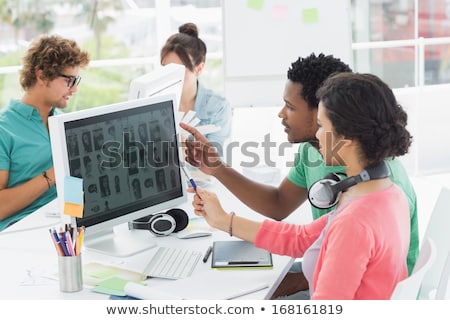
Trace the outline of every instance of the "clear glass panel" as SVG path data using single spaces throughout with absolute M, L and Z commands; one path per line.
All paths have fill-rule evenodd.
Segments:
M 125 66 L 95 68 L 93 67 L 85 69 L 81 72 L 82 78 L 76 94 L 70 99 L 67 111 L 72 111 L 84 109 L 115 103 L 122 101 L 128 100 L 129 85 L 132 79 L 152 70 L 152 67 L 148 65 L 136 65 L 130 66 Z
M 199 0 L 195 1 L 177 0 L 171 0 L 171 27 L 172 33 L 177 32 L 179 26 L 187 22 L 193 22 L 198 26 L 199 36 L 205 43 L 207 48 L 206 63 L 200 78 L 205 84 L 209 88 L 219 93 L 224 94 L 223 47 L 222 16 L 221 0 Z
M 200 36 L 206 43 L 208 50 L 206 66 L 201 76 L 202 81 L 210 88 L 220 93 L 224 91 L 223 77 L 222 40 L 222 17 L 221 0 L 171 1 L 172 8 L 167 15 L 171 30 L 158 30 L 155 7 L 156 0 L 137 0 L 130 2 L 98 0 L 95 7 L 93 1 L 68 2 L 59 0 L 21 1 L 5 0 L 8 6 L 0 8 L 0 67 L 20 65 L 20 60 L 32 39 L 43 32 L 44 25 L 48 28 L 48 33 L 54 33 L 76 40 L 82 48 L 88 50 L 91 55 L 91 60 L 122 59 L 141 57 L 153 57 L 158 65 L 160 45 L 157 40 L 165 32 L 176 33 L 179 25 L 187 22 L 187 17 L 198 24 Z M 83 79 L 79 87 L 79 92 L 69 101 L 69 110 L 75 110 L 113 103 L 127 99 L 130 79 L 151 71 L 155 67 L 153 63 L 146 65 L 141 64 L 116 67 L 105 66 L 101 67 L 90 66 L 82 72 Z M 22 94 L 18 81 L 18 74 L 0 74 L 0 108 L 6 106 L 11 98 L 19 98 Z M 8 9 L 12 13 L 8 16 Z
M 20 65 L 20 59 L 32 38 L 41 33 L 55 33 L 74 39 L 90 52 L 93 60 L 139 57 L 154 57 L 158 62 L 160 45 L 157 40 L 161 33 L 177 33 L 178 26 L 189 21 L 195 22 L 199 28 L 199 35 L 206 43 L 208 50 L 206 66 L 200 78 L 210 88 L 220 93 L 224 92 L 223 60 L 222 17 L 221 0 L 169 0 L 170 12 L 167 12 L 167 30 L 160 30 L 155 9 L 156 4 L 167 4 L 161 0 L 147 0 L 121 1 L 98 0 L 96 8 L 93 1 L 84 0 L 75 2 L 56 0 L 4 0 L 7 5 L 0 8 L 0 67 Z M 414 8 L 415 0 L 404 0 L 388 1 L 373 0 L 367 1 L 351 0 L 353 12 L 353 42 L 360 42 L 414 39 Z M 79 94 L 71 100 L 70 107 L 74 110 L 119 101 L 126 98 L 130 80 L 134 77 L 150 71 L 155 67 L 150 63 L 145 66 L 141 64 L 134 66 L 90 68 L 84 71 Z M 414 86 L 414 48 L 397 48 L 361 50 L 354 51 L 356 72 L 372 72 L 381 76 L 393 87 Z M 450 0 L 418 0 L 418 31 L 420 37 L 450 37 Z M 450 45 L 434 45 L 426 47 L 425 60 L 425 84 L 450 83 Z M 0 108 L 5 106 L 11 98 L 18 98 L 22 94 L 17 74 L 0 74 Z
M 450 37 L 450 1 L 446 0 L 419 0 L 419 37 L 431 38 L 434 37 Z
M 353 42 L 360 42 L 398 40 L 409 39 L 414 38 L 414 0 L 381 1 L 377 0 L 364 1 L 352 0 L 353 16 Z
M 445 45 L 431 45 L 425 47 L 425 85 L 437 84 L 450 83 L 450 44 Z
M 174 6 L 182 6 L 191 5 L 198 8 L 221 7 L 221 0 L 170 0 L 172 8 Z
M 0 109 L 8 105 L 11 99 L 16 99 L 22 96 L 23 92 L 20 86 L 18 79 L 18 74 L 14 73 L 12 74 L 0 74 Z
M 415 86 L 414 59 L 414 47 L 402 47 L 400 48 L 394 48 L 372 49 L 360 50 L 354 51 L 354 57 L 355 65 L 354 70 L 361 73 L 363 72 L 375 74 L 388 83 L 390 87 L 395 88 Z

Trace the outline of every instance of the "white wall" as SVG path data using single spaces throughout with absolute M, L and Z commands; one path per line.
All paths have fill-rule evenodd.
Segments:
M 409 117 L 408 128 L 413 136 L 413 144 L 408 155 L 404 155 L 401 159 L 411 176 L 420 176 L 450 172 L 450 85 L 440 85 L 418 88 L 407 88 L 394 90 L 397 100 L 407 111 Z M 297 147 L 287 143 L 286 136 L 278 114 L 281 108 L 281 106 L 265 107 L 234 108 L 234 113 L 232 137 L 233 147 L 228 146 L 228 154 L 224 154 L 228 163 L 238 168 L 241 161 L 249 163 L 258 157 L 258 165 L 269 165 L 272 160 L 283 173 L 287 173 L 289 163 L 293 158 Z M 264 137 L 269 134 L 271 142 L 276 144 L 270 147 L 263 147 Z
M 300 56 L 307 56 L 312 52 L 319 53 L 332 54 L 352 66 L 351 8 L 349 0 L 313 0 L 291 1 L 267 0 L 257 3 L 249 1 L 224 0 L 222 3 L 223 9 L 225 94 L 233 106 L 245 107 L 256 106 L 270 107 L 280 102 L 280 94 L 283 88 L 288 67 Z
M 405 159 L 405 164 L 410 172 L 415 175 L 426 175 L 450 172 L 450 144 L 449 140 L 450 134 L 449 126 L 450 114 L 450 85 L 446 85 L 424 86 L 426 87 L 397 89 L 394 92 L 399 103 L 407 109 L 409 117 L 409 128 L 413 136 L 413 146 L 410 153 Z
M 280 106 L 268 107 L 241 107 L 233 109 L 233 116 L 232 137 L 227 149 L 229 151 L 225 154 L 227 163 L 239 169 L 244 161 L 244 165 L 249 166 L 251 162 L 262 167 L 264 165 L 271 166 L 275 163 L 282 173 L 286 174 L 289 168 L 290 162 L 293 161 L 297 146 L 287 142 L 286 135 L 280 119 L 277 114 L 281 109 L 281 103 Z M 264 145 L 265 138 L 270 140 L 274 145 L 269 147 Z

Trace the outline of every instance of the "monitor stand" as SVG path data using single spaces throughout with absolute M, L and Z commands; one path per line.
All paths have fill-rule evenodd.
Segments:
M 122 257 L 130 256 L 155 247 L 157 244 L 154 239 L 143 239 L 138 237 L 132 232 L 123 232 L 117 233 L 112 229 L 111 229 L 88 235 L 86 235 L 83 241 L 83 245 L 86 249 L 107 255 Z

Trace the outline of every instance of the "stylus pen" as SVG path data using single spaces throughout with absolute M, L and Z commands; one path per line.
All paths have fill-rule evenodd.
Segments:
M 209 258 L 210 254 L 211 256 L 212 250 L 212 246 L 209 246 L 203 258 L 203 263 L 206 263 Z
M 197 186 L 193 178 L 190 177 L 186 170 L 182 165 L 181 168 L 183 171 L 188 180 L 194 189 L 195 192 L 197 192 Z
M 229 260 L 228 265 L 238 265 L 253 264 L 257 264 L 260 262 L 258 261 L 230 261 Z

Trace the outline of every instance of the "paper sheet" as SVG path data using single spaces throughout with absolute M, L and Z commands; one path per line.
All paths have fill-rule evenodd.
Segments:
M 126 284 L 124 290 L 127 295 L 141 299 L 150 300 L 177 300 L 186 299 L 209 300 L 226 300 L 235 298 L 267 288 L 268 284 L 251 278 L 237 277 L 233 271 L 226 271 L 210 270 L 207 272 L 195 275 L 187 278 L 174 281 L 169 281 L 163 284 L 154 286 L 144 286 L 131 282 Z
M 201 134 L 206 135 L 218 131 L 222 128 L 213 124 L 203 125 L 198 125 L 201 121 L 199 118 L 195 117 L 196 112 L 192 111 L 188 111 L 183 116 L 182 112 L 178 112 L 178 120 L 181 116 L 182 117 L 180 121 L 189 125 L 196 128 Z M 182 134 L 186 137 L 190 135 L 186 130 L 180 128 Z

